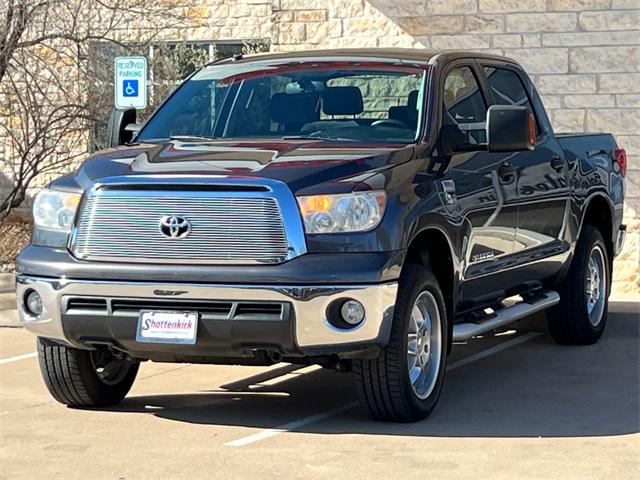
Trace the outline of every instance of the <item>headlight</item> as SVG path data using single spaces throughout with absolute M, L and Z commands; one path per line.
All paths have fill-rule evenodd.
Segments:
M 379 224 L 383 216 L 386 204 L 386 194 L 382 191 L 370 191 L 345 194 L 305 196 L 297 197 L 299 206 L 304 222 L 306 234 L 351 232 L 360 232 L 373 229 Z
M 80 194 L 62 192 L 46 189 L 44 189 L 36 196 L 33 208 L 33 213 L 34 223 L 37 228 L 53 231 L 66 233 L 70 232 L 81 196 Z

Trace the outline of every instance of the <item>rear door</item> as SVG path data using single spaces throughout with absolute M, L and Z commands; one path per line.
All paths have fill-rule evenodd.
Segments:
M 562 150 L 549 125 L 532 85 L 524 73 L 514 65 L 485 61 L 481 61 L 491 104 L 498 105 L 513 105 L 526 106 L 536 119 L 537 138 L 535 149 L 531 151 L 516 152 L 511 157 L 510 162 L 516 172 L 518 197 L 518 225 L 515 237 L 514 250 L 516 264 L 526 263 L 544 257 L 552 255 L 566 248 L 562 243 L 563 227 L 569 204 L 568 171 Z

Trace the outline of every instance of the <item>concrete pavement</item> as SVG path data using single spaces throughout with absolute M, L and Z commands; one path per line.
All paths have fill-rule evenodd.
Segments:
M 12 359 L 34 352 L 34 338 L 23 329 L 0 329 L 0 363 L 0 390 L 0 478 L 103 478 L 107 479 L 186 478 L 346 478 L 554 478 L 637 478 L 640 473 L 640 303 L 612 303 L 608 328 L 599 344 L 586 347 L 555 346 L 538 320 L 521 321 L 513 331 L 480 339 L 454 349 L 442 401 L 430 419 L 414 424 L 388 424 L 372 422 L 359 407 L 352 406 L 356 396 L 350 376 L 310 367 L 300 368 L 282 364 L 266 368 L 143 363 L 132 392 L 120 406 L 106 411 L 74 410 L 55 403 L 44 389 L 35 357 Z
M 0 273 L 0 327 L 14 327 L 19 325 L 18 316 L 16 308 L 15 283 L 15 275 L 10 273 Z

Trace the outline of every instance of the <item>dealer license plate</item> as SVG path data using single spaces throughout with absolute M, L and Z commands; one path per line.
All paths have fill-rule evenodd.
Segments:
M 198 317 L 197 312 L 163 311 L 141 311 L 139 317 L 138 322 L 136 339 L 138 342 L 149 343 L 188 344 L 195 344 L 196 340 Z

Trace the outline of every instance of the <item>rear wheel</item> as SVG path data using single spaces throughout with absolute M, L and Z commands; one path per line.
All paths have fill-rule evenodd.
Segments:
M 437 281 L 431 271 L 416 265 L 408 265 L 404 270 L 400 280 L 390 341 L 377 358 L 354 361 L 354 372 L 357 378 L 358 393 L 361 403 L 366 406 L 373 418 L 386 421 L 407 422 L 421 420 L 430 414 L 437 404 L 443 386 L 448 338 L 447 320 L 443 296 Z
M 59 402 L 69 406 L 78 407 L 103 407 L 112 406 L 120 402 L 129 391 L 138 372 L 139 363 L 117 357 L 107 350 L 84 350 L 58 345 L 38 337 L 38 344 L 39 364 L 44 381 L 51 395 Z
M 548 324 L 551 335 L 560 344 L 586 345 L 595 343 L 601 336 L 606 325 L 610 284 L 610 265 L 604 240 L 600 232 L 593 225 L 585 225 L 577 245 L 570 269 L 565 280 L 558 290 L 561 298 L 560 303 L 548 312 Z

